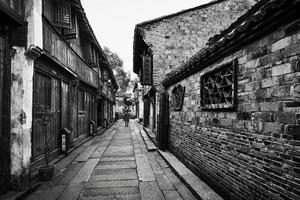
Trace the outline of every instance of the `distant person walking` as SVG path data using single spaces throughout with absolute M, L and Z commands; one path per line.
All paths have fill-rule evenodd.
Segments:
M 129 119 L 129 115 L 127 111 L 126 111 L 124 115 L 124 118 L 125 126 L 128 127 Z

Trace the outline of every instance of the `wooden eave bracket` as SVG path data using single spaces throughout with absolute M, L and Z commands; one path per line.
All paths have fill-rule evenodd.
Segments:
M 35 45 L 30 45 L 30 47 L 26 50 L 25 55 L 26 55 L 34 60 L 41 56 L 43 54 L 44 54 L 43 48 L 42 50 L 40 47 L 39 47 Z

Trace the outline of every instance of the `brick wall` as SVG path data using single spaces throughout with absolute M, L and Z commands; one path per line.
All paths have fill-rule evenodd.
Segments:
M 186 87 L 183 109 L 181 112 L 170 111 L 170 128 L 169 149 L 196 173 L 219 191 L 224 197 L 234 199 L 293 199 L 300 199 L 300 31 L 292 35 L 285 33 L 285 27 L 234 53 L 233 54 L 178 83 Z M 201 111 L 200 102 L 200 76 L 236 58 L 238 59 L 238 107 L 236 112 Z M 170 95 L 174 85 L 167 90 Z
M 202 9 L 196 10 L 185 13 L 153 23 L 139 27 L 146 30 L 144 40 L 150 46 L 153 53 L 153 77 L 154 85 L 156 86 L 160 85 L 160 82 L 165 78 L 165 74 L 173 70 L 202 48 L 204 47 L 210 37 L 213 36 L 223 30 L 236 20 L 240 16 L 250 9 L 255 2 L 254 0 L 228 0 Z
M 153 52 L 153 84 L 158 91 L 156 97 L 156 120 L 159 112 L 158 107 L 159 109 L 159 93 L 162 89 L 161 81 L 164 79 L 166 74 L 175 69 L 199 50 L 204 47 L 208 40 L 208 39 L 226 28 L 240 16 L 250 9 L 255 4 L 256 0 L 227 0 L 202 9 L 195 10 L 162 20 L 139 27 L 145 31 L 144 40 L 150 47 Z M 156 133 L 156 128 L 152 130 Z

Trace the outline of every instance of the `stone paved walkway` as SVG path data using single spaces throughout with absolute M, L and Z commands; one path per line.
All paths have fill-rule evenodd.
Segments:
M 122 121 L 117 122 L 114 126 L 103 135 L 95 137 L 81 148 L 79 153 L 74 156 L 73 154 L 69 155 L 74 159 L 69 166 L 63 169 L 64 164 L 58 163 L 56 167 L 59 171 L 53 181 L 44 184 L 35 192 L 26 198 L 28 200 L 42 199 L 43 200 L 70 200 L 103 200 L 113 199 L 148 200 L 192 200 L 196 199 L 179 179 L 173 173 L 165 162 L 156 151 L 148 152 L 145 145 L 136 122 L 132 120 L 129 125 L 129 127 L 125 127 Z M 67 161 L 60 161 L 63 163 Z

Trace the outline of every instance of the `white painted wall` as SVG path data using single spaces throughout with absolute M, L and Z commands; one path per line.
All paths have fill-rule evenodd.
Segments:
M 25 55 L 26 50 L 32 45 L 36 46 L 43 47 L 42 7 L 42 0 L 25 0 L 25 19 L 28 23 L 27 47 L 18 47 L 16 46 L 12 47 L 14 54 L 11 58 L 11 75 L 12 79 L 11 88 L 11 173 L 13 181 L 18 184 L 18 187 L 21 187 L 21 176 L 26 177 L 29 173 L 32 152 L 31 151 L 32 114 L 33 92 L 33 83 L 34 63 L 33 59 Z
M 25 0 L 25 18 L 28 23 L 28 43 L 27 47 L 30 47 L 28 46 L 33 45 L 43 48 L 43 35 L 42 16 L 42 0 Z
M 30 166 L 31 150 L 31 139 L 32 117 L 32 103 L 33 81 L 33 70 L 34 62 L 32 59 L 28 59 L 25 55 L 25 47 L 12 47 L 16 52 L 11 61 L 11 74 L 12 78 L 11 93 L 11 174 L 14 176 L 20 176 L 22 172 L 28 170 Z

